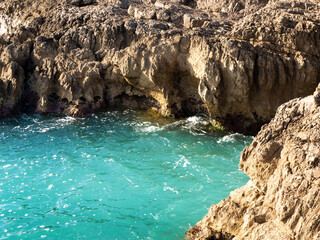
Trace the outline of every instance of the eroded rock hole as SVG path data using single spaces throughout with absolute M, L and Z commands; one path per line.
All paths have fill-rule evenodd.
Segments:
M 60 101 L 63 102 L 61 103 L 68 104 L 68 102 L 69 102 L 67 98 L 64 98 Z
M 101 99 L 101 97 L 99 96 L 95 96 L 94 99 L 94 103 L 96 103 L 100 101 Z
M 83 96 L 78 99 L 83 103 L 85 103 L 87 101 L 85 97 L 84 98 Z
M 59 99 L 58 95 L 55 93 L 51 93 L 48 97 L 49 102 L 57 102 Z

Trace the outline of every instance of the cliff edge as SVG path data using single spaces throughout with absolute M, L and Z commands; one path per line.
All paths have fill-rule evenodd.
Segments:
M 228 198 L 211 207 L 207 215 L 191 229 L 187 233 L 187 239 L 231 239 L 233 235 L 235 239 L 282 239 L 297 239 L 301 240 L 320 239 L 320 130 L 320 84 L 313 96 L 291 100 L 279 107 L 275 116 L 268 125 L 263 126 L 251 145 L 245 148 L 241 156 L 240 167 L 251 179 L 245 186 L 230 193 Z
M 80 117 L 107 106 L 131 106 L 148 109 L 153 108 L 164 116 L 184 117 L 203 112 L 232 130 L 242 132 L 254 132 L 264 123 L 271 119 L 279 105 L 292 99 L 309 95 L 319 83 L 320 75 L 320 7 L 317 1 L 229 0 L 174 0 L 170 1 L 154 0 L 59 0 L 55 1 L 10 0 L 0 2 L 0 117 L 9 116 L 18 112 L 63 113 Z

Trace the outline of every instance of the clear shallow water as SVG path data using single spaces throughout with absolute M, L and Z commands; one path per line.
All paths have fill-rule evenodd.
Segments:
M 227 135 L 209 132 L 199 129 L 204 120 L 198 117 L 189 118 L 185 121 L 174 122 L 162 119 L 155 121 L 145 114 L 130 110 L 102 113 L 87 119 L 75 119 L 68 117 L 43 117 L 36 115 L 4 120 L 0 122 L 0 239 L 181 239 L 186 231 L 204 216 L 210 206 L 228 196 L 229 192 L 245 184 L 249 179 L 238 168 L 239 157 L 243 148 L 251 142 L 252 138 L 237 134 Z

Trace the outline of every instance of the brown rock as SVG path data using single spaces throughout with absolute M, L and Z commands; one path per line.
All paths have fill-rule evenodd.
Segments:
M 206 113 L 219 122 L 236 131 L 247 132 L 254 131 L 273 117 L 278 106 L 292 98 L 310 95 L 319 82 L 320 66 L 320 51 L 319 46 L 320 36 L 319 13 L 320 7 L 315 3 L 298 3 L 292 0 L 283 2 L 262 0 L 223 1 L 219 0 L 201 1 L 186 1 L 84 0 L 74 1 L 64 0 L 54 1 L 8 0 L 0 3 L 0 20 L 1 24 L 0 35 L 0 71 L 3 76 L 10 68 L 13 76 L 0 79 L 3 93 L 0 108 L 8 109 L 8 104 L 17 110 L 22 109 L 27 105 L 40 112 L 67 112 L 81 98 L 86 99 L 86 108 L 90 113 L 98 106 L 114 104 L 127 105 L 131 100 L 141 107 L 155 107 L 161 114 L 179 117 L 189 116 L 198 113 Z M 9 91 L 8 83 L 12 81 L 15 91 Z M 95 99 L 99 99 L 100 104 L 96 105 Z M 290 124 L 285 121 L 281 124 Z
M 320 113 L 320 108 L 313 102 L 313 95 L 302 99 L 295 99 L 280 106 L 275 116 L 268 125 L 264 126 L 250 146 L 246 148 L 241 157 L 240 166 L 251 179 L 247 185 L 231 193 L 229 197 L 218 204 L 211 207 L 207 215 L 194 227 L 197 231 L 188 232 L 189 239 L 203 239 L 216 236 L 208 232 L 223 231 L 235 235 L 235 239 L 297 239 L 301 240 L 316 239 L 320 236 L 320 219 L 319 215 L 320 205 L 319 183 L 320 177 L 319 161 L 320 157 L 320 141 L 312 141 L 313 138 L 318 139 L 320 132 L 320 119 L 315 117 Z

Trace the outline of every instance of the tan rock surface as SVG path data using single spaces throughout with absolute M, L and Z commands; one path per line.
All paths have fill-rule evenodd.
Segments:
M 63 112 L 81 117 L 104 106 L 121 105 L 145 108 L 156 108 L 162 115 L 180 117 L 188 116 L 204 112 L 233 130 L 245 132 L 255 131 L 265 122 L 271 119 L 279 105 L 293 98 L 311 94 L 319 82 L 320 68 L 320 14 L 320 6 L 316 2 L 274 1 L 261 0 L 223 1 L 219 0 L 201 1 L 184 0 L 179 1 L 97 0 L 62 0 L 54 1 L 8 0 L 0 3 L 0 116 L 6 116 L 15 111 Z
M 280 106 L 271 122 L 263 127 L 250 146 L 245 148 L 241 156 L 240 167 L 251 179 L 245 186 L 232 192 L 229 197 L 218 204 L 211 207 L 208 213 L 188 234 L 188 239 L 208 239 L 218 232 L 226 232 L 234 235 L 236 239 L 297 239 L 302 240 L 319 239 L 320 235 L 320 133 L 320 108 L 318 100 L 320 85 L 313 96 L 292 100 Z

